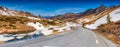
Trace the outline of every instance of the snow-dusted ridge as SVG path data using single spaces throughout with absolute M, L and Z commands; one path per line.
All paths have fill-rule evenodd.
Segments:
M 7 9 L 8 8 L 2 7 L 1 8 L 3 9 L 0 9 L 0 13 L 1 15 L 10 16 L 15 16 L 15 13 L 14 15 L 15 11 Z

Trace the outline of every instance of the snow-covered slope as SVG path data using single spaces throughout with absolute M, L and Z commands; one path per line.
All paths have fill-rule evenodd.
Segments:
M 32 14 L 28 12 L 19 11 L 13 10 L 11 10 L 5 7 L 1 6 L 0 7 L 0 17 L 1 15 L 4 16 L 16 16 L 28 18 L 34 20 L 41 20 L 39 17 L 35 16 Z
M 107 14 L 106 14 L 98 19 L 94 20 L 96 21 L 91 21 L 94 23 L 90 23 L 90 22 L 84 25 L 84 27 L 91 29 L 97 29 L 97 27 L 103 24 L 104 24 L 108 23 L 107 18 L 108 14 L 110 17 L 110 21 L 115 22 L 119 21 L 120 19 L 120 7 L 118 7 L 118 8 Z M 87 20 L 88 22 L 89 17 Z M 106 10 L 106 12 L 107 12 L 107 11 Z M 102 14 L 101 13 L 101 15 L 102 15 Z M 90 20 L 91 20 L 91 19 L 90 18 Z
M 108 16 L 105 16 L 101 18 L 96 21 L 94 22 L 96 23 L 90 24 L 85 25 L 86 28 L 93 29 L 97 29 L 98 26 L 102 24 L 107 23 L 107 18 L 106 17 Z
M 14 16 L 16 15 L 12 13 L 15 11 L 5 10 L 7 9 L 4 10 L 0 9 L 0 14 L 3 15 L 10 16 Z
M 120 21 L 120 6 L 119 8 L 115 10 L 110 13 L 109 12 L 111 19 L 110 20 L 114 22 L 118 21 L 119 19 Z
M 14 12 L 15 14 L 15 11 L 11 10 L 10 10 L 2 6 L 0 6 L 0 14 L 2 15 L 11 16 L 15 16 Z M 17 12 L 17 11 L 16 10 L 16 12 Z
M 29 23 L 28 24 L 28 25 L 34 27 L 36 30 L 30 33 L 27 34 L 31 35 L 38 34 L 43 33 L 41 34 L 48 35 L 53 34 L 53 31 L 51 30 L 49 30 L 43 26 L 43 24 L 38 23 L 40 22 L 34 22 L 36 23 L 32 22 L 31 22 Z

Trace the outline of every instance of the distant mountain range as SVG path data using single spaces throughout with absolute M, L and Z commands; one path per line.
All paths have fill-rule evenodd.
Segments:
M 54 19 L 63 20 L 70 21 L 81 18 L 81 17 L 93 14 L 97 15 L 98 14 L 102 12 L 107 9 L 109 8 L 103 5 L 101 5 L 101 6 L 93 9 L 93 8 L 87 10 L 83 12 L 77 13 L 68 13 L 56 16 L 55 16 L 50 19 Z

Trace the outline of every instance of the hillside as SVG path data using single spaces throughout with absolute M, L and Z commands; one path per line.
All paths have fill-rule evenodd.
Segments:
M 34 16 L 34 15 L 28 12 L 20 11 L 15 10 L 11 10 L 5 7 L 1 6 L 0 7 L 0 13 L 1 15 L 12 16 Z
M 74 28 L 72 27 L 76 25 L 75 24 L 70 22 L 63 21 L 54 19 L 49 19 L 43 18 L 39 16 L 36 16 L 28 12 L 19 11 L 13 10 L 11 10 L 5 7 L 1 6 L 0 9 L 0 41 L 8 41 L 12 40 L 16 39 L 14 40 L 19 39 L 23 39 L 28 38 L 35 35 L 39 35 L 42 34 L 46 36 L 51 35 L 52 35 L 64 32 L 69 30 L 73 30 Z
M 116 15 L 114 14 L 114 16 L 113 16 L 113 14 L 112 15 L 110 13 L 116 13 L 114 11 L 120 11 L 115 9 L 119 9 L 119 6 L 111 7 L 107 9 L 104 11 L 96 15 L 88 15 L 88 16 L 84 16 L 82 18 L 78 19 L 76 21 L 78 21 L 79 23 L 83 24 L 83 26 L 87 26 L 91 24 L 94 24 L 95 22 L 97 24 L 96 22 L 100 22 L 100 25 L 101 23 L 106 22 L 107 23 L 106 17 L 108 17 L 109 15 L 113 17 Z M 119 15 L 119 13 L 117 13 Z M 112 11 L 113 11 L 113 12 Z M 104 21 L 103 21 L 104 20 Z M 96 25 L 97 26 L 97 25 Z M 98 26 L 99 26 L 99 25 Z M 89 28 L 89 27 L 88 27 Z M 95 27 L 96 28 L 96 27 Z
M 114 42 L 118 44 L 120 44 L 119 34 L 120 32 L 119 26 L 120 18 L 119 20 L 120 16 L 119 17 L 120 13 L 120 6 L 113 6 L 111 7 L 110 7 L 104 11 L 96 15 L 92 15 L 84 16 L 81 18 L 77 20 L 76 20 L 79 24 L 83 24 L 81 25 L 86 28 L 94 31 L 101 34 Z
M 118 22 L 113 22 L 105 24 L 103 24 L 97 27 L 99 28 L 95 30 L 94 31 L 101 34 L 110 40 L 111 40 L 116 43 L 119 44 L 120 44 L 120 21 L 116 21 Z
M 51 19 L 53 19 L 65 21 L 73 21 L 79 18 L 81 14 L 68 13 L 64 14 L 52 17 Z

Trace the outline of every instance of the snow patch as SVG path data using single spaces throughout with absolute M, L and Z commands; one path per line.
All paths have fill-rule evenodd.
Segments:
M 37 30 L 41 30 L 44 29 L 44 26 L 38 22 L 31 22 L 26 25 L 28 25 L 33 27 Z
M 0 10 L 0 14 L 5 15 L 10 15 L 8 13 L 2 10 Z
M 93 29 L 97 29 L 97 28 L 99 25 L 107 23 L 107 17 L 106 19 L 107 16 L 108 15 L 104 16 L 101 18 L 97 20 L 96 20 L 94 24 L 89 24 L 85 25 L 86 28 Z
M 115 10 L 110 13 L 111 21 L 115 22 L 119 20 L 120 20 L 120 8 L 119 8 Z
M 15 38 L 13 37 L 5 37 L 4 35 L 0 35 L 0 41 L 7 41 L 13 39 Z
M 42 29 L 43 31 L 45 29 L 43 25 L 38 22 L 31 22 L 29 23 L 28 24 L 28 25 L 34 27 L 36 30 L 32 32 L 28 33 L 29 35 L 40 34 Z
M 53 30 L 44 30 L 40 32 L 44 34 L 44 35 L 48 35 L 53 34 Z

